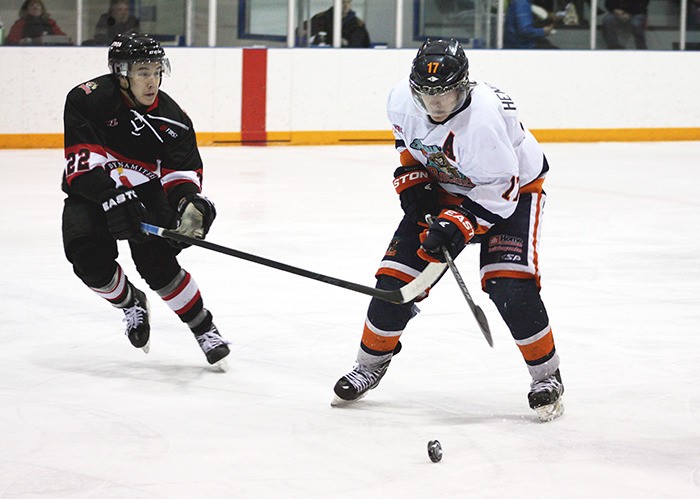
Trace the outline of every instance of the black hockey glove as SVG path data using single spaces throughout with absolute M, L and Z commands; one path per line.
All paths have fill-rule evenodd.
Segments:
M 422 165 L 415 165 L 413 166 L 404 166 L 397 168 L 394 172 L 394 179 L 393 184 L 400 197 L 401 206 L 408 219 L 418 223 L 425 225 L 425 217 L 427 214 L 436 215 L 441 212 L 436 188 L 427 170 Z
M 122 240 L 128 239 L 134 241 L 142 240 L 146 237 L 141 230 L 140 223 L 145 220 L 146 210 L 134 190 L 124 187 L 114 189 L 110 189 L 101 196 L 101 205 L 106 215 L 107 222 L 109 231 L 115 239 Z
M 178 204 L 179 223 L 174 232 L 194 238 L 201 239 L 205 238 L 216 216 L 216 210 L 214 204 L 207 198 L 199 194 L 191 194 L 182 198 Z M 170 244 L 177 248 L 187 248 L 190 244 L 169 240 Z
M 474 224 L 468 215 L 464 210 L 455 207 L 442 210 L 440 214 L 421 235 L 421 246 L 417 252 L 418 256 L 429 262 L 444 262 L 445 259 L 441 248 L 446 247 L 449 253 L 453 258 L 460 253 L 467 243 L 474 235 Z

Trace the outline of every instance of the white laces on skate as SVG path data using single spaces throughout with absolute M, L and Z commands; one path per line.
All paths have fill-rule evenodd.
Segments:
M 218 333 L 216 329 L 211 330 L 195 336 L 202 350 L 206 353 L 220 346 L 229 344 L 229 342 L 222 338 Z
M 335 396 L 330 405 L 334 407 L 343 406 L 354 402 L 363 398 L 369 390 L 377 386 L 388 368 L 389 360 L 383 363 L 374 367 L 368 368 L 356 363 L 351 371 L 339 379 L 334 388 Z
M 358 364 L 356 364 L 351 372 L 345 375 L 345 378 L 355 387 L 358 392 L 361 392 L 365 390 L 382 376 L 384 371 L 383 366 L 379 366 L 373 369 L 364 368 Z
M 547 378 L 539 380 L 533 380 L 531 383 L 531 391 L 534 392 L 548 391 L 553 392 L 560 392 L 563 386 L 561 382 L 553 375 Z
M 121 320 L 127 324 L 127 328 L 126 332 L 127 336 L 130 331 L 143 323 L 144 319 L 147 314 L 147 310 L 139 305 L 136 305 L 122 309 L 125 317 Z

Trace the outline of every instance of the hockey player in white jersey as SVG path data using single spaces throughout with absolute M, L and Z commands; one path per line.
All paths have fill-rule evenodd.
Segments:
M 389 95 L 387 113 L 392 125 L 401 166 L 394 171 L 394 184 L 404 213 L 377 272 L 377 288 L 395 289 L 414 279 L 432 261 L 443 261 L 442 246 L 455 258 L 468 243 L 480 245 L 480 270 L 482 287 L 496 306 L 519 348 L 532 379 L 528 397 L 529 404 L 542 420 L 551 420 L 564 412 L 561 398 L 564 392 L 551 326 L 540 293 L 539 245 L 545 195 L 542 186 L 549 167 L 541 147 L 533 136 L 519 121 L 515 103 L 505 91 L 483 82 L 470 81 L 468 59 L 457 40 L 426 40 L 413 61 L 410 76 L 393 88 Z M 372 298 L 365 320 L 361 343 L 354 368 L 336 382 L 334 406 L 345 405 L 361 398 L 378 384 L 401 347 L 400 336 L 417 310 L 414 303 L 398 305 Z M 429 226 L 425 221 L 429 213 L 434 220 Z

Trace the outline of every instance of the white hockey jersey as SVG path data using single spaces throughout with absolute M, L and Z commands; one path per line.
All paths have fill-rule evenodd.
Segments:
M 476 82 L 471 93 L 471 102 L 441 124 L 434 123 L 425 112 L 419 110 L 412 99 L 408 77 L 390 91 L 387 110 L 403 165 L 420 163 L 426 167 L 432 177 L 448 193 L 465 198 L 461 205 L 475 215 L 482 232 L 500 220 L 508 218 L 515 209 L 521 187 L 544 177 L 546 170 L 542 149 L 532 134 L 520 123 L 514 102 L 505 92 L 484 82 Z

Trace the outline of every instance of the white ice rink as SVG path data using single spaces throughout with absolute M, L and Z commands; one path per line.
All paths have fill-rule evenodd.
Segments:
M 222 333 L 233 343 L 227 374 L 212 371 L 189 331 L 151 290 L 152 334 L 150 355 L 131 347 L 123 333 L 122 314 L 98 298 L 75 277 L 63 254 L 60 234 L 62 150 L 0 151 L 0 304 L 0 498 L 564 498 L 699 498 L 700 486 L 700 142 L 612 144 L 544 144 L 552 169 L 544 186 L 548 194 L 541 255 L 543 292 L 562 362 L 566 415 L 551 423 L 539 424 L 527 405 L 529 374 L 504 324 L 478 283 L 478 251 L 470 247 L 456 260 L 476 302 L 484 308 L 494 333 L 495 349 L 485 343 L 453 279 L 448 274 L 433 291 L 402 338 L 403 347 L 379 387 L 351 408 L 330 408 L 333 384 L 354 364 L 368 298 L 352 292 L 198 248 L 186 249 L 180 260 L 196 279 Z M 206 194 L 216 202 L 218 216 L 208 240 L 329 275 L 369 285 L 401 212 L 390 180 L 398 158 L 390 145 L 372 146 L 204 148 Z M 441 440 L 445 457 L 437 465 L 429 461 L 425 445 L 432 439 Z M 146 290 L 124 250 L 120 260 L 135 284 Z

